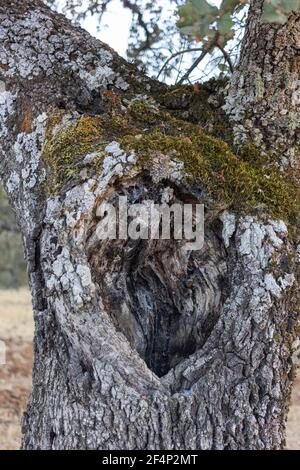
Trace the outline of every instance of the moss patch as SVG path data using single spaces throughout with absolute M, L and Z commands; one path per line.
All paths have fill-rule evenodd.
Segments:
M 83 157 L 90 152 L 99 152 L 99 156 L 92 164 L 93 174 L 100 171 L 104 154 L 103 150 L 107 143 L 116 139 L 127 152 L 134 150 L 140 155 L 140 164 L 146 168 L 151 168 L 153 153 L 163 153 L 184 162 L 186 171 L 191 181 L 204 187 L 209 201 L 214 201 L 236 211 L 246 210 L 252 212 L 262 210 L 271 216 L 283 219 L 293 225 L 297 225 L 299 216 L 300 192 L 297 183 L 300 174 L 293 171 L 280 171 L 276 166 L 272 157 L 261 153 L 258 149 L 250 145 L 236 151 L 233 146 L 226 125 L 222 140 L 198 125 L 179 119 L 153 101 L 133 100 L 126 110 L 113 109 L 108 113 L 97 117 L 83 116 L 77 119 L 76 123 L 64 128 L 53 137 L 50 131 L 43 155 L 50 169 L 48 183 L 51 193 L 57 193 L 66 182 L 79 176 L 82 166 Z
M 47 184 L 48 190 L 52 195 L 56 194 L 67 181 L 78 176 L 82 168 L 80 165 L 84 156 L 92 152 L 99 152 L 99 158 L 102 159 L 103 141 L 100 118 L 82 115 L 74 124 L 64 127 L 52 136 L 52 128 L 61 121 L 61 115 L 52 117 L 47 134 L 47 139 L 42 158 L 50 169 Z
M 177 86 L 169 87 L 165 92 L 161 92 L 156 95 L 157 101 L 173 116 L 178 119 L 184 120 L 199 125 L 204 129 L 216 137 L 229 142 L 233 142 L 233 133 L 226 114 L 222 109 L 224 102 L 223 97 L 219 90 L 224 88 L 226 84 L 226 80 L 217 80 L 213 79 L 203 84 Z
M 209 198 L 225 205 L 232 209 L 237 210 L 253 208 L 258 209 L 263 207 L 272 216 L 281 218 L 295 225 L 298 217 L 300 198 L 300 192 L 296 184 L 296 175 L 290 171 L 282 172 L 273 165 L 270 156 L 262 155 L 257 149 L 250 145 L 240 150 L 239 155 L 235 153 L 233 148 L 228 143 L 213 136 L 199 126 L 176 119 L 167 112 L 159 111 L 146 103 L 136 102 L 129 108 L 129 112 L 140 127 L 149 126 L 147 132 L 140 131 L 137 135 L 128 135 L 121 138 L 121 143 L 128 151 L 133 149 L 143 156 L 144 165 L 151 164 L 151 157 L 156 151 L 171 155 L 184 162 L 186 171 L 190 174 L 192 179 L 197 181 L 206 188 Z

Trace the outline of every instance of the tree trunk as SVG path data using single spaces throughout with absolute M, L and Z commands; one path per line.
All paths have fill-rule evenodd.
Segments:
M 232 146 L 203 131 L 200 126 L 178 119 L 157 104 L 159 98 L 169 92 L 165 87 L 144 77 L 107 47 L 47 8 L 38 0 L 2 0 L 0 8 L 0 108 L 1 176 L 20 225 L 25 246 L 35 319 L 33 390 L 23 421 L 23 449 L 277 449 L 284 445 L 285 423 L 293 374 L 293 358 L 297 335 L 297 266 L 295 224 L 295 173 L 291 182 L 273 165 L 259 167 L 257 162 L 236 158 Z M 117 197 L 125 195 L 131 203 L 145 200 L 204 203 L 206 208 L 204 247 L 200 250 L 186 251 L 184 240 L 97 240 L 97 209 L 102 202 L 115 202 Z M 246 40 L 240 68 L 249 66 L 245 58 Z M 243 93 L 253 85 L 245 80 Z M 261 104 L 252 112 L 264 113 Z M 214 115 L 219 116 L 222 110 L 214 108 Z M 250 23 L 247 34 L 254 34 Z
M 300 93 L 300 13 L 296 12 L 290 15 L 289 19 L 284 25 L 263 23 L 260 18 L 264 0 L 252 0 L 249 12 L 246 33 L 243 41 L 239 65 L 230 82 L 226 109 L 234 125 L 235 133 L 238 140 L 251 139 L 256 145 L 274 153 L 281 164 L 300 167 L 299 152 L 299 132 L 300 124 L 299 115 Z

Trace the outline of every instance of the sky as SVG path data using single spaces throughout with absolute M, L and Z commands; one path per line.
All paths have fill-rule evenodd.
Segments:
M 126 52 L 128 44 L 130 27 L 132 16 L 130 11 L 124 8 L 120 0 L 112 0 L 109 4 L 105 13 L 104 13 L 100 31 L 97 30 L 98 20 L 97 22 L 97 17 L 88 16 L 81 24 L 89 33 L 106 43 L 126 59 Z M 210 59 L 207 56 L 196 69 L 190 77 L 193 82 L 205 72 L 207 64 Z M 193 59 L 189 54 L 183 55 L 182 64 L 182 71 L 187 70 L 191 64 Z M 170 4 L 169 0 L 160 0 L 162 4 L 166 6 L 164 10 L 165 14 L 170 14 Z M 178 74 L 174 72 L 166 81 L 169 84 L 173 84 Z M 65 4 L 65 0 L 57 0 L 58 9 L 61 13 Z M 221 4 L 221 0 L 210 0 L 209 3 L 218 6 Z M 174 45 L 174 51 L 176 51 L 176 45 Z M 84 2 L 83 0 L 83 10 L 84 8 Z M 210 75 L 209 71 L 208 78 Z
M 108 11 L 104 14 L 103 23 L 106 27 L 102 26 L 101 31 L 97 31 L 97 19 L 90 16 L 81 24 L 89 33 L 106 43 L 124 57 L 125 57 L 127 48 L 132 15 L 128 9 L 124 9 L 120 0 L 113 0 L 108 6 Z M 209 3 L 218 6 L 221 4 L 221 0 L 210 0 Z M 65 4 L 65 0 L 58 0 L 60 11 Z M 166 8 L 169 4 L 168 0 L 161 0 L 161 3 L 166 5 Z
M 87 30 L 91 34 L 106 43 L 115 50 L 122 56 L 125 57 L 129 38 L 129 31 L 131 23 L 131 14 L 129 10 L 123 8 L 120 0 L 113 0 L 108 6 L 107 11 L 104 15 L 101 31 L 97 31 L 97 18 L 89 15 L 80 25 Z M 59 10 L 62 11 L 65 1 L 63 0 L 58 0 Z
M 113 0 L 108 7 L 108 11 L 104 14 L 103 21 L 104 26 L 99 33 L 97 30 L 97 22 L 96 18 L 90 17 L 85 20 L 81 25 L 90 32 L 94 36 L 106 43 L 115 50 L 122 56 L 125 57 L 129 38 L 129 31 L 131 23 L 131 14 L 128 9 L 124 9 L 120 1 L 121 0 Z
M 124 8 L 120 0 L 112 0 L 109 4 L 105 13 L 104 13 L 100 31 L 97 30 L 97 17 L 89 15 L 85 20 L 81 22 L 81 26 L 87 30 L 92 35 L 103 41 L 119 53 L 122 57 L 126 58 L 126 53 L 128 45 L 132 15 L 130 11 Z M 165 15 L 170 14 L 170 4 L 169 0 L 160 0 L 161 4 L 165 5 L 164 12 Z M 65 4 L 65 0 L 57 0 L 58 8 L 57 8 L 61 13 Z M 190 66 L 190 59 L 185 56 L 183 59 L 184 68 L 186 62 L 186 68 Z M 174 83 L 176 75 L 166 79 L 166 82 L 170 84 Z M 83 10 L 84 8 L 84 2 L 83 0 Z M 220 0 L 212 0 L 215 1 L 222 1 Z

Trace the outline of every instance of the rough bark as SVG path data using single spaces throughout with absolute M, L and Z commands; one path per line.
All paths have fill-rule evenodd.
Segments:
M 161 86 L 140 75 L 106 46 L 46 8 L 37 0 L 3 0 L 0 7 L 0 128 L 1 176 L 17 216 L 23 236 L 33 300 L 35 323 L 35 357 L 32 394 L 23 421 L 23 449 L 261 449 L 280 448 L 284 443 L 285 422 L 293 373 L 293 354 L 296 344 L 297 308 L 296 256 L 295 243 L 283 221 L 277 220 L 265 209 L 240 213 L 227 210 L 223 201 L 212 203 L 201 180 L 191 180 L 187 170 L 174 151 L 153 151 L 150 165 L 145 166 L 145 154 L 140 150 L 131 151 L 110 140 L 116 121 L 116 109 L 124 119 L 130 102 L 134 98 L 153 94 Z M 101 201 L 111 201 L 125 193 L 131 201 L 139 201 L 152 195 L 150 199 L 207 202 L 205 242 L 201 251 L 184 251 L 184 241 L 97 241 L 94 235 L 97 224 L 96 210 Z M 66 155 L 61 140 L 63 135 L 70 149 L 81 138 L 79 155 Z M 84 122 L 96 137 L 85 149 L 87 135 L 75 132 Z M 103 136 L 98 135 L 95 125 L 101 117 L 110 122 Z M 68 170 L 63 174 L 61 162 L 64 153 Z
M 299 153 L 299 126 L 300 82 L 299 78 L 300 68 L 300 12 L 295 12 L 291 14 L 288 21 L 283 25 L 265 23 L 261 21 L 261 13 L 263 5 L 263 0 L 252 0 L 247 22 L 247 29 L 244 37 L 239 65 L 230 82 L 226 109 L 235 127 L 235 132 L 238 140 L 251 139 L 256 145 L 272 152 L 279 158 L 280 163 L 285 165 L 300 166 Z

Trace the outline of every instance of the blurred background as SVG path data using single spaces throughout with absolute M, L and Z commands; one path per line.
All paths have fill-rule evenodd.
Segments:
M 122 56 L 131 61 L 151 75 L 173 85 L 184 83 L 192 86 L 211 77 L 223 77 L 229 74 L 237 59 L 247 10 L 247 1 L 241 1 L 240 6 L 229 19 L 218 17 L 218 7 L 222 1 L 212 1 L 207 4 L 205 0 L 195 0 L 195 4 L 200 5 L 199 11 L 184 10 L 181 17 L 180 8 L 185 7 L 191 0 L 116 0 L 44 0 L 52 7 L 65 14 L 112 47 Z M 22 241 L 14 216 L 0 182 L 0 339 L 6 347 L 6 364 L 0 366 L 0 450 L 11 450 L 20 448 L 21 430 L 21 419 L 31 388 L 31 376 L 33 356 L 33 339 L 34 329 L 30 295 L 27 283 L 26 266 L 24 259 Z M 300 376 L 295 380 L 287 429 L 287 449 L 300 449 Z M 207 25 L 215 24 L 217 20 L 217 30 L 212 29 L 221 39 L 221 48 L 215 47 L 207 54 L 202 53 L 213 38 L 207 31 Z M 184 13 L 185 17 L 181 30 L 178 24 Z M 199 28 L 204 24 L 201 34 L 196 34 Z M 222 0 L 231 5 L 230 0 Z

